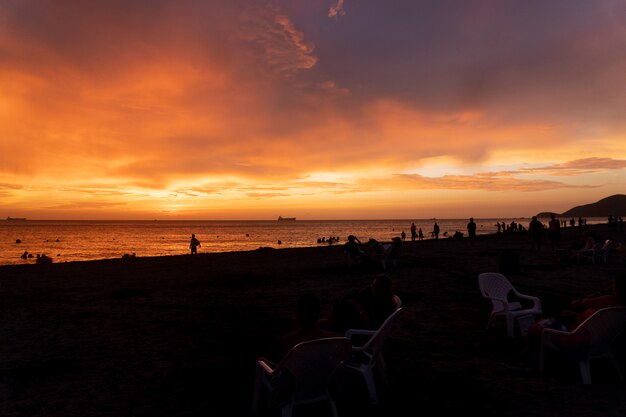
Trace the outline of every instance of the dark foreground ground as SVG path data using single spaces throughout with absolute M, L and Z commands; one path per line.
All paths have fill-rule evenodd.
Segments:
M 0 416 L 48 417 L 125 416 L 204 416 L 249 415 L 256 357 L 274 355 L 276 342 L 292 318 L 298 293 L 312 290 L 320 296 L 325 315 L 333 301 L 368 284 L 378 269 L 349 268 L 340 246 L 299 249 L 263 249 L 247 252 L 0 267 Z M 567 307 L 569 300 L 608 285 L 612 277 L 626 270 L 625 258 L 614 257 L 606 264 L 577 263 L 557 255 L 545 241 L 542 250 L 532 252 L 527 235 L 480 236 L 474 248 L 465 240 L 442 239 L 405 244 L 398 268 L 389 271 L 405 308 L 386 344 L 390 386 L 381 386 L 382 405 L 368 407 L 364 387 L 359 378 L 347 378 L 337 400 L 340 415 L 379 416 L 419 415 L 430 411 L 447 415 L 516 416 L 623 417 L 626 413 L 626 386 L 603 361 L 592 363 L 592 386 L 582 386 L 576 365 L 555 360 L 543 374 L 525 362 L 520 353 L 523 341 L 506 339 L 502 321 L 485 330 L 490 304 L 478 294 L 477 275 L 482 272 L 498 271 L 508 250 L 519 257 L 519 264 L 512 263 L 507 275 L 520 291 L 541 297 L 547 316 Z M 599 226 L 588 228 L 596 237 L 624 240 L 624 234 Z M 579 228 L 565 228 L 562 249 L 583 235 Z M 313 407 L 296 410 L 297 415 L 325 415 L 326 409 Z M 264 409 L 263 416 L 279 416 L 278 410 Z

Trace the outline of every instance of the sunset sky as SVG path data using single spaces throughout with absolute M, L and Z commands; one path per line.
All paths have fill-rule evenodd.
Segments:
M 626 1 L 622 0 L 150 0 L 0 0 L 0 218 L 8 216 L 36 219 L 274 219 L 280 215 L 301 219 L 468 218 L 531 216 L 541 211 L 559 212 L 615 194 L 626 194 Z

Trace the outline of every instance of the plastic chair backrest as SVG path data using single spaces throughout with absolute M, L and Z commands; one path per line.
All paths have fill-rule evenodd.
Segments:
M 491 272 L 479 274 L 478 279 L 479 287 L 483 297 L 491 299 L 491 300 L 495 307 L 500 305 L 493 299 L 506 300 L 510 292 L 516 292 L 513 286 L 505 276 L 499 273 Z
M 393 312 L 392 312 L 376 331 L 368 340 L 363 346 L 363 350 L 371 353 L 375 353 L 381 350 L 388 335 L 392 327 L 393 322 L 398 314 L 404 307 L 399 307 Z
M 334 372 L 343 362 L 349 360 L 352 348 L 351 341 L 345 337 L 332 337 L 302 342 L 292 348 L 277 367 L 289 371 L 295 382 L 294 395 L 296 399 L 310 398 L 323 395 Z
M 626 305 L 619 307 L 609 307 L 598 310 L 584 321 L 573 331 L 575 333 L 582 332 L 586 332 L 590 335 L 589 354 L 592 355 L 601 354 L 607 350 L 615 339 L 619 336 L 624 329 L 626 324 Z

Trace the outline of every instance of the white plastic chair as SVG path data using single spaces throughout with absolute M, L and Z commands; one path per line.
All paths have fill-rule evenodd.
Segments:
M 596 265 L 596 259 L 601 258 L 606 264 L 606 256 L 603 254 L 601 252 L 605 244 L 602 242 L 598 242 L 593 245 L 591 249 L 585 249 L 577 251 L 577 263 L 580 263 L 580 260 L 583 259 L 589 260 L 592 264 Z
M 278 364 L 263 358 L 257 360 L 255 385 L 253 396 L 253 413 L 257 412 L 259 408 L 263 385 L 267 388 L 271 395 L 270 406 L 280 406 L 282 410 L 282 417 L 290 417 L 295 406 L 325 401 L 328 404 L 333 417 L 337 417 L 337 411 L 335 403 L 329 391 L 329 386 L 337 368 L 345 361 L 349 360 L 352 346 L 350 340 L 345 337 L 330 337 L 300 343 L 293 347 Z
M 551 348 L 557 351 L 568 350 L 577 359 L 583 384 L 587 385 L 591 384 L 590 359 L 604 358 L 609 359 L 617 373 L 620 380 L 624 380 L 620 367 L 613 353 L 612 344 L 624 330 L 626 325 L 626 307 L 608 307 L 597 311 L 580 324 L 574 331 L 563 331 L 547 328 L 543 329 L 542 333 L 540 357 L 540 368 L 543 372 L 545 366 L 546 348 Z
M 596 256 L 601 259 L 605 264 L 608 263 L 608 258 L 611 251 L 615 246 L 615 241 L 607 239 L 599 250 Z
M 361 346 L 352 345 L 352 357 L 349 362 L 344 363 L 343 368 L 361 374 L 365 381 L 371 405 L 378 403 L 378 396 L 375 381 L 375 369 L 383 381 L 386 385 L 387 381 L 386 373 L 387 367 L 383 355 L 383 347 L 392 325 L 398 314 L 404 308 L 398 307 L 381 325 L 377 330 L 355 329 L 350 329 L 346 331 L 345 336 L 351 340 L 355 336 L 370 336 L 368 340 Z
M 402 302 L 401 298 L 397 295 L 394 294 L 393 297 L 393 301 L 395 305 L 396 309 L 401 308 L 402 306 Z
M 493 318 L 498 316 L 505 317 L 507 328 L 507 336 L 511 338 L 515 336 L 515 325 L 516 319 L 531 316 L 533 317 L 542 315 L 542 308 L 541 301 L 538 297 L 520 293 L 503 274 L 493 272 L 479 273 L 478 280 L 479 286 L 482 296 L 492 302 L 492 309 L 487 324 L 487 328 L 489 328 Z M 525 307 L 522 303 L 530 305 Z M 523 332 L 524 329 L 519 329 Z

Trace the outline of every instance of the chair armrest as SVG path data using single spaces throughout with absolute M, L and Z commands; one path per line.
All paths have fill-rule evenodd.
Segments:
M 376 332 L 375 330 L 361 329 L 349 329 L 345 332 L 344 336 L 350 339 L 355 335 L 367 336 L 371 336 L 375 334 Z
M 277 366 L 275 363 L 268 360 L 264 358 L 259 358 L 257 361 L 258 366 L 262 368 L 266 373 L 271 374 L 275 371 Z
M 570 331 L 566 331 L 549 328 L 544 328 L 542 331 L 542 337 L 548 335 L 555 335 L 566 336 L 571 335 L 575 332 Z
M 533 303 L 534 307 L 541 309 L 541 299 L 538 297 L 525 294 L 518 293 L 516 292 L 515 294 L 517 298 L 525 300 L 530 301 Z
M 545 328 L 542 330 L 541 341 L 541 346 L 548 346 L 556 348 L 553 342 L 553 337 L 557 337 L 562 340 L 573 337 L 574 332 L 554 329 L 549 328 Z
M 531 300 L 536 302 L 540 302 L 540 298 L 535 296 L 532 296 L 523 294 L 519 297 L 529 300 Z

